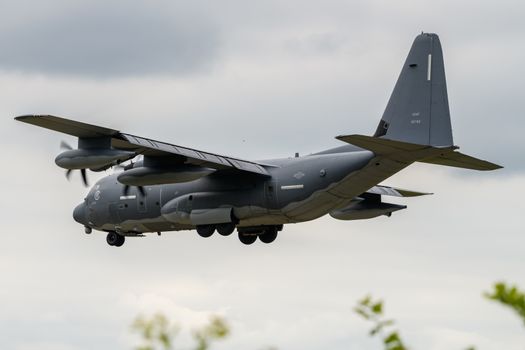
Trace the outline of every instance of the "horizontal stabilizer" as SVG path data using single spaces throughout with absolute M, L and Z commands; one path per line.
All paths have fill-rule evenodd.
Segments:
M 357 220 L 374 218 L 382 215 L 391 216 L 392 213 L 396 211 L 406 209 L 408 206 L 389 203 L 375 202 L 369 202 L 365 200 L 359 201 L 354 201 L 347 207 L 330 212 L 329 215 L 336 219 L 341 220 Z
M 398 197 L 413 197 L 427 195 L 432 195 L 433 193 L 420 192 L 402 189 L 387 186 L 377 185 L 365 192 L 367 193 L 381 195 L 393 196 Z
M 503 168 L 502 166 L 483 160 L 466 155 L 457 151 L 446 154 L 443 156 L 437 156 L 425 159 L 419 161 L 421 162 L 440 165 L 463 168 L 468 169 L 486 171 L 494 170 L 498 169 Z
M 435 147 L 428 145 L 423 145 L 362 135 L 342 135 L 335 138 L 373 152 L 377 155 L 381 156 L 401 162 L 410 163 L 416 161 L 440 165 L 470 169 L 475 170 L 495 170 L 501 168 L 501 166 L 457 152 L 458 146 Z
M 379 155 L 385 155 L 403 152 L 412 152 L 432 149 L 447 150 L 453 150 L 455 147 L 436 148 L 429 145 L 423 145 L 381 138 L 354 134 L 356 135 L 345 135 L 337 136 L 336 139 L 340 140 L 371 151 Z

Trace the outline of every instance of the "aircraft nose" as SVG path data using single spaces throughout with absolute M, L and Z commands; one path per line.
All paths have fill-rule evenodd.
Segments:
M 85 203 L 82 203 L 78 205 L 74 208 L 73 215 L 74 220 L 81 224 L 85 225 L 87 224 L 86 211 L 86 207 Z

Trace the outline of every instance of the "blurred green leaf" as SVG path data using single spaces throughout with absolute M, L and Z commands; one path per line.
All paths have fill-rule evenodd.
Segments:
M 209 324 L 202 329 L 194 332 L 194 338 L 197 343 L 196 350 L 205 350 L 209 348 L 209 344 L 212 340 L 216 340 L 224 338 L 229 335 L 230 330 L 228 325 L 222 318 L 218 317 L 212 317 Z
M 372 305 L 371 309 L 373 313 L 377 314 L 381 314 L 382 313 L 383 305 L 382 301 L 380 301 Z
M 173 344 L 175 339 L 179 332 L 179 327 L 168 320 L 163 314 L 158 313 L 148 318 L 141 316 L 136 318 L 132 325 L 132 329 L 140 334 L 142 339 L 143 344 L 135 348 L 137 350 L 169 350 L 173 349 Z M 211 342 L 226 337 L 230 331 L 229 327 L 225 321 L 219 317 L 212 317 L 207 325 L 198 330 L 194 331 L 194 338 L 196 342 L 194 349 L 199 350 L 204 350 L 208 349 Z
M 355 307 L 354 310 L 355 312 L 364 318 L 368 320 L 369 318 L 370 320 L 370 315 L 368 314 L 364 308 L 357 306 L 359 307 Z
M 508 285 L 504 282 L 499 282 L 494 284 L 492 292 L 488 292 L 484 293 L 485 297 L 491 300 L 497 301 L 506 306 L 514 310 L 522 319 L 525 324 L 525 292 L 519 290 L 517 286 L 513 285 L 513 286 Z
M 385 346 L 385 350 L 406 350 L 406 349 L 397 331 L 391 331 L 385 336 L 385 329 L 394 325 L 394 321 L 391 319 L 381 319 L 384 309 L 384 304 L 382 300 L 374 301 L 372 300 L 371 296 L 368 296 L 358 302 L 358 304 L 354 309 L 355 312 L 367 320 L 373 323 L 373 327 L 369 331 L 370 336 L 380 335 Z

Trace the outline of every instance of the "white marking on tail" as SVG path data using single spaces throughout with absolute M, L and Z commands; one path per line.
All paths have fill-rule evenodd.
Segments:
M 428 60 L 427 77 L 427 81 L 430 81 L 431 79 L 431 70 L 432 56 L 430 53 L 428 56 Z

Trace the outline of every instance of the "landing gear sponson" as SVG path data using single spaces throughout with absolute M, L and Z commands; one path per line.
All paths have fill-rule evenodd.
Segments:
M 283 229 L 283 225 L 269 225 L 271 226 L 241 227 L 237 228 L 239 238 L 240 242 L 246 245 L 254 244 L 258 237 L 260 241 L 267 244 L 272 243 L 277 238 L 278 232 Z M 228 224 L 206 225 L 200 225 L 196 227 L 197 233 L 202 237 L 206 238 L 212 236 L 216 230 L 221 236 L 230 236 L 236 228 L 234 223 L 226 223 Z M 125 243 L 125 236 L 114 231 L 109 231 L 106 237 L 106 240 L 109 245 L 119 247 Z
M 237 228 L 239 240 L 244 244 L 249 245 L 254 243 L 258 237 L 260 241 L 267 244 L 272 242 L 277 238 L 278 232 L 282 230 L 283 225 L 271 225 L 269 226 L 243 227 Z M 196 227 L 198 234 L 202 237 L 208 238 L 216 231 L 223 236 L 228 236 L 232 234 L 235 229 L 235 224 L 231 223 L 226 224 L 208 225 L 200 225 Z

